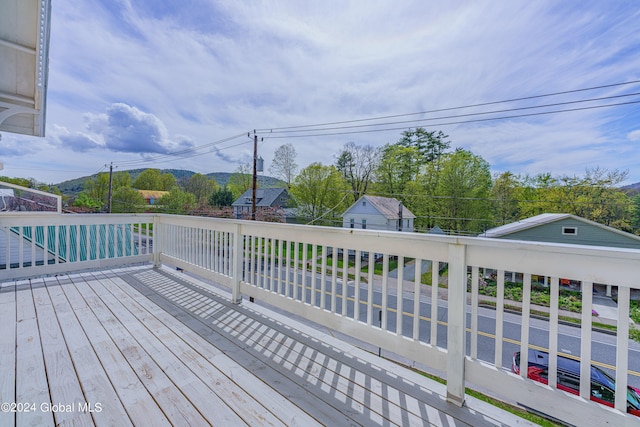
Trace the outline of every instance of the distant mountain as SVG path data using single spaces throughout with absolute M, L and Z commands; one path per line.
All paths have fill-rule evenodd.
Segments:
M 622 190 L 627 194 L 631 196 L 636 195 L 640 193 L 640 182 L 639 182 L 621 187 Z
M 78 195 L 84 188 L 84 184 L 87 180 L 94 179 L 98 174 L 90 175 L 70 180 L 55 184 L 61 192 L 65 195 L 73 197 Z M 283 187 L 287 185 L 284 182 L 276 178 L 262 175 L 258 175 L 258 186 L 263 188 L 274 187 Z M 160 169 L 161 173 L 172 173 L 179 183 L 190 178 L 196 173 L 192 171 L 177 169 Z M 204 175 L 210 178 L 214 178 L 220 187 L 224 186 L 228 184 L 230 177 L 235 173 L 223 172 L 214 172 Z M 133 182 L 145 169 L 139 169 L 127 170 Z M 115 169 L 113 173 L 120 172 Z

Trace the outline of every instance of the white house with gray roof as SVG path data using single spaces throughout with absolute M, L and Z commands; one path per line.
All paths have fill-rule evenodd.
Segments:
M 342 215 L 344 228 L 350 228 L 414 232 L 414 225 L 415 215 L 398 200 L 394 198 L 381 197 L 365 195 L 347 209 Z

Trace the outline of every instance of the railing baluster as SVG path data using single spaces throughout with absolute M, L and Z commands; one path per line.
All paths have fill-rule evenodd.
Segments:
M 471 282 L 471 310 L 470 327 L 471 331 L 470 336 L 470 355 L 473 360 L 478 358 L 477 350 L 478 344 L 478 311 L 479 289 L 479 269 L 476 265 L 472 267 Z
M 259 287 L 264 288 L 264 261 L 262 251 L 262 244 L 263 240 L 262 236 L 257 238 L 257 242 L 256 259 L 257 257 L 256 266 L 257 270 L 256 279 L 256 285 Z
M 278 293 L 281 294 L 288 295 L 286 291 L 286 284 L 287 278 L 285 273 L 289 272 L 288 271 L 288 266 L 286 263 L 285 246 L 285 242 L 282 238 L 279 241 L 279 251 L 277 260 L 278 264 Z M 284 262 L 285 265 L 283 265 L 283 260 Z
M 321 268 L 322 270 L 320 275 L 321 279 L 320 288 L 320 307 L 325 310 L 326 307 L 325 303 L 326 287 L 326 279 L 327 257 L 326 258 L 327 247 L 322 245 L 321 250 Z M 316 304 L 316 293 L 317 285 L 316 281 L 317 259 L 317 246 L 318 245 L 314 244 L 312 250 L 312 286 L 311 284 L 312 292 L 312 304 L 315 308 Z
M 548 385 L 553 388 L 556 388 L 557 384 L 557 363 L 558 341 L 558 316 L 559 294 L 559 277 L 551 277 L 550 298 L 550 307 L 549 330 L 549 356 L 548 379 Z
M 299 243 L 296 241 L 292 242 L 293 246 L 292 250 L 294 255 L 293 266 L 293 299 L 298 301 L 299 297 L 299 288 L 298 290 L 299 282 L 299 271 L 301 271 L 299 268 Z
M 523 296 L 522 301 L 521 324 L 521 334 L 520 357 L 520 367 L 528 367 L 528 358 L 529 336 L 530 323 L 531 293 L 531 274 L 526 272 L 523 276 Z M 523 378 L 527 378 L 528 374 L 528 369 L 520 369 L 520 374 Z
M 285 286 L 285 296 L 294 296 L 291 287 L 291 260 L 292 242 L 287 240 L 286 245 L 286 250 L 285 283 L 284 288 Z
M 348 287 L 348 250 L 345 246 L 343 249 L 343 268 L 342 275 L 343 273 L 342 286 L 342 300 L 341 315 L 346 317 L 347 313 Z
M 332 246 L 332 255 L 331 278 L 331 312 L 336 314 L 337 294 L 337 282 L 338 260 L 338 251 L 336 246 Z
M 302 243 L 301 246 L 302 255 L 301 278 L 301 299 L 303 302 L 307 302 L 306 293 L 307 295 L 308 269 L 308 243 Z M 312 295 L 310 295 L 310 300 L 312 305 L 315 305 L 315 298 L 312 291 Z
M 21 226 L 17 227 L 18 231 L 18 268 L 23 268 L 24 266 L 24 244 L 23 229 Z
M 580 396 L 588 400 L 591 395 L 591 382 L 589 379 L 591 375 L 591 350 L 592 328 L 592 320 L 593 282 L 581 282 L 582 300 L 581 329 L 581 343 L 580 356 L 581 360 L 580 369 Z
M 499 370 L 502 366 L 502 358 L 504 319 L 504 298 L 505 276 L 505 270 L 498 270 L 497 275 L 496 307 L 495 332 L 495 341 L 494 364 Z
M 381 325 L 380 325 L 383 330 L 388 330 L 388 312 L 387 314 L 388 306 L 388 292 L 389 260 L 389 256 L 386 252 L 383 256 L 383 268 L 382 283 L 382 287 L 381 318 Z
M 414 296 L 413 294 L 414 302 L 413 311 L 414 315 L 413 320 L 413 340 L 418 342 L 419 338 L 420 310 L 420 305 L 421 287 L 422 265 L 422 259 L 416 257 L 415 261 L 414 284 Z
M 277 292 L 276 271 L 275 259 L 277 254 L 276 255 L 276 250 L 278 246 L 278 240 L 274 238 L 269 238 L 269 260 L 270 258 L 269 290 L 273 292 Z
M 372 260 L 374 260 L 374 253 L 369 250 L 367 263 L 368 267 L 368 273 L 367 277 L 368 281 L 367 290 L 368 293 L 367 298 L 367 325 L 371 326 L 373 318 L 373 288 L 374 272 L 374 268 L 375 260 L 372 265 Z
M 397 273 L 397 285 L 396 304 L 397 308 L 396 317 L 396 334 L 402 337 L 403 333 L 403 326 L 402 322 L 403 312 L 403 292 L 404 270 L 404 256 L 398 256 Z
M 615 408 L 625 413 L 627 406 L 627 387 L 629 347 L 629 324 L 630 302 L 630 288 L 622 286 L 618 286 L 618 312 L 616 342 L 616 369 L 615 378 L 616 382 L 615 399 Z
M 11 246 L 12 248 L 11 239 L 11 228 L 12 227 L 8 226 L 4 228 L 5 230 L 6 251 L 5 256 L 5 266 L 6 270 L 11 268 Z
M 63 250 L 64 250 L 64 257 L 66 262 L 71 262 L 72 258 L 71 257 L 71 231 L 72 227 L 71 225 L 67 225 L 63 227 L 65 231 L 64 240 L 65 246 Z
M 429 343 L 434 346 L 438 345 L 437 344 L 438 316 L 439 285 L 439 261 L 435 259 L 431 261 L 431 268 L 432 272 L 431 279 L 431 304 L 430 339 Z
M 361 296 L 361 288 L 360 284 L 361 276 L 361 260 L 362 254 L 359 249 L 355 251 L 355 257 L 354 274 L 355 272 L 354 281 L 354 316 L 356 320 L 362 322 L 363 320 L 361 314 L 360 306 Z
M 31 267 L 35 267 L 37 265 L 36 258 L 36 246 L 37 248 L 36 239 L 36 234 L 37 226 L 32 226 L 30 227 L 31 233 Z

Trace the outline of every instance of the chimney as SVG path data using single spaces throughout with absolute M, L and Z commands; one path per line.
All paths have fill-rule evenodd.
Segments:
M 403 206 L 402 202 L 399 203 L 398 218 L 398 231 L 402 231 L 403 212 Z

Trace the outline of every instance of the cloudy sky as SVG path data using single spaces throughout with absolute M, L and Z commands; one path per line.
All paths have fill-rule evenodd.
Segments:
M 449 134 L 452 148 L 463 147 L 487 159 L 495 173 L 509 170 L 517 174 L 583 174 L 586 168 L 629 169 L 629 182 L 640 181 L 640 94 L 640 46 L 640 5 L 635 1 L 377 1 L 97 0 L 53 1 L 46 138 L 32 138 L 3 133 L 0 145 L 0 160 L 5 166 L 4 175 L 55 183 L 105 170 L 110 161 L 120 170 L 148 167 L 187 169 L 202 173 L 234 170 L 251 160 L 253 130 L 257 129 L 267 172 L 275 150 L 282 144 L 293 143 L 298 153 L 297 162 L 302 168 L 312 162 L 334 163 L 336 153 L 349 141 L 377 146 L 397 141 L 403 129 L 421 126 Z

